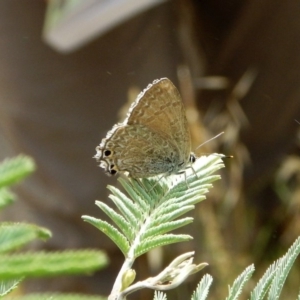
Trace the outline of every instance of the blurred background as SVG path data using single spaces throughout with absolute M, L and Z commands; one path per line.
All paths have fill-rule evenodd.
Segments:
M 33 222 L 51 229 L 54 238 L 44 244 L 36 244 L 36 248 L 56 249 L 97 247 L 106 250 L 111 259 L 110 267 L 96 274 L 86 277 L 28 280 L 23 287 L 23 291 L 66 291 L 108 294 L 123 260 L 122 254 L 105 236 L 81 220 L 81 214 L 105 219 L 94 203 L 95 199 L 108 200 L 107 184 L 116 184 L 116 178 L 106 177 L 93 158 L 96 147 L 122 113 L 124 105 L 156 78 L 169 77 L 180 90 L 187 112 L 194 148 L 220 132 L 225 132 L 222 136 L 196 150 L 197 155 L 218 152 L 235 157 L 225 160 L 226 168 L 221 172 L 222 178 L 208 195 L 207 200 L 197 206 L 193 214 L 195 222 L 182 230 L 195 236 L 193 242 L 162 248 L 161 262 L 153 261 L 152 256 L 141 257 L 135 266 L 139 279 L 153 275 L 182 251 L 196 250 L 196 263 L 206 261 L 210 265 L 201 273 L 209 272 L 214 278 L 212 291 L 214 299 L 226 298 L 227 286 L 250 264 L 254 262 L 256 269 L 252 284 L 263 274 L 269 264 L 284 254 L 300 233 L 300 167 L 299 150 L 300 104 L 300 2 L 296 0 L 285 1 L 273 0 L 185 0 L 163 1 L 113 0 L 81 1 L 1 0 L 0 6 L 0 159 L 22 153 L 33 156 L 39 169 L 18 188 L 19 202 L 1 214 L 1 220 Z M 169 299 L 189 299 L 201 277 L 200 272 L 175 291 L 168 293 Z M 296 262 L 284 291 L 291 299 L 296 297 L 299 287 L 300 269 Z M 152 291 L 142 291 L 131 299 L 152 299 Z

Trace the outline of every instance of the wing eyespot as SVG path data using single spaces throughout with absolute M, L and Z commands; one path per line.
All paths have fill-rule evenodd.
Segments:
M 110 150 L 105 150 L 103 153 L 105 157 L 110 157 L 112 155 L 112 151 Z
M 118 173 L 118 171 L 116 167 L 115 168 L 115 164 L 114 166 L 113 164 L 109 166 L 109 168 L 108 172 L 112 175 L 114 175 Z

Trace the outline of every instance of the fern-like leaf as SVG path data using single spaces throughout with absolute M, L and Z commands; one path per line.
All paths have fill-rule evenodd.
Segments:
M 32 158 L 25 156 L 21 155 L 19 156 L 11 159 L 7 159 L 3 161 L 0 165 L 0 188 L 6 186 L 14 184 L 18 182 L 27 176 L 35 170 L 35 164 Z
M 134 199 L 135 203 L 139 206 L 141 211 L 149 211 L 150 207 L 149 203 L 151 199 L 147 193 L 145 192 L 144 188 L 138 185 L 133 186 L 130 181 L 121 177 L 117 179 L 121 184 L 125 190 L 131 198 L 132 199 Z M 146 200 L 143 199 L 147 198 L 146 199 Z
M 3 187 L 1 188 L 0 189 L 0 210 L 7 206 L 11 204 L 15 201 L 16 197 L 15 196 L 8 188 Z
M 154 237 L 148 238 L 140 242 L 136 248 L 135 252 L 134 253 L 135 258 L 149 251 L 154 248 L 161 246 L 187 241 L 191 240 L 193 238 L 189 235 L 179 234 L 165 234 L 163 235 L 156 236 Z
M 250 295 L 250 300 L 263 300 L 270 287 L 270 286 L 275 275 L 276 270 L 281 261 L 281 259 L 275 261 L 267 270 L 263 276 L 259 281 L 256 286 L 253 290 Z
M 15 289 L 22 280 L 21 278 L 17 279 L 5 280 L 0 280 L 0 298 L 1 298 L 6 295 L 10 293 L 11 291 Z
M 162 292 L 159 291 L 155 291 L 153 300 L 167 300 L 166 294 Z
M 138 220 L 141 216 L 143 214 L 139 207 L 134 202 L 118 189 L 112 186 L 108 186 L 108 189 L 114 194 L 109 196 L 124 216 L 126 218 L 129 220 Z
M 290 247 L 288 251 L 282 258 L 276 270 L 276 273 L 269 291 L 268 298 L 270 300 L 275 300 L 279 299 L 280 293 L 281 295 L 282 288 L 289 272 L 292 266 L 300 252 L 300 237 L 298 237 L 291 247 Z
M 242 274 L 240 274 L 234 282 L 232 286 L 232 287 L 229 288 L 229 294 L 226 300 L 237 300 L 239 295 L 240 295 L 245 284 L 251 277 L 254 271 L 255 270 L 254 265 L 250 265 L 244 270 Z
M 43 239 L 47 239 L 51 237 L 51 232 L 46 229 L 32 224 L 18 223 L 0 223 L 0 253 L 6 252 L 17 249 L 21 247 L 38 238 Z
M 193 218 L 192 217 L 188 217 L 182 219 L 169 222 L 164 222 L 166 223 L 160 224 L 161 223 L 155 221 L 149 225 L 149 227 L 150 229 L 145 232 L 146 233 L 142 235 L 142 239 L 150 238 L 156 236 L 172 231 L 176 229 L 184 226 L 192 222 L 193 220 Z
M 168 206 L 162 206 L 164 205 L 159 206 L 156 210 L 152 212 L 152 218 L 153 218 L 158 222 L 162 223 L 163 222 L 168 222 L 174 220 L 175 218 L 180 216 L 188 212 L 193 209 L 194 209 L 195 205 L 187 205 L 186 206 L 184 202 L 182 203 L 175 203 L 171 204 Z
M 91 224 L 108 236 L 119 248 L 123 253 L 125 257 L 128 252 L 130 247 L 130 246 L 128 241 L 124 235 L 113 226 L 107 222 L 102 220 L 87 216 L 82 216 L 83 220 Z
M 130 223 L 120 214 L 119 214 L 116 212 L 114 210 L 104 203 L 100 201 L 96 201 L 96 205 L 104 211 L 119 228 L 130 242 L 132 242 L 134 238 L 134 234 L 135 234 L 134 228 L 132 228 Z
M 10 254 L 0 255 L 0 280 L 14 279 L 20 277 L 39 277 L 52 276 L 76 274 L 80 274 L 94 271 L 104 267 L 107 264 L 108 260 L 105 254 L 101 251 L 87 250 L 83 250 L 79 251 L 49 252 L 24 253 L 8 255 Z
M 107 297 L 95 296 L 83 294 L 70 294 L 50 293 L 34 293 L 30 294 L 21 296 L 14 296 L 7 298 L 4 299 L 6 300 L 107 300 Z
M 300 300 L 300 290 L 297 298 L 297 300 Z
M 198 285 L 196 290 L 193 294 L 191 300 L 204 300 L 207 298 L 210 286 L 211 286 L 213 279 L 211 275 L 205 274 Z
M 205 199 L 205 195 L 212 186 L 212 182 L 220 178 L 218 175 L 211 174 L 223 167 L 222 155 L 214 155 L 200 157 L 193 165 L 193 169 L 186 170 L 186 175 L 174 175 L 162 178 L 161 176 L 156 178 L 140 179 L 121 178 L 119 180 L 131 199 L 115 187 L 109 186 L 108 188 L 112 193 L 109 197 L 114 203 L 120 212 L 116 212 L 105 204 L 98 201 L 97 204 L 111 219 L 120 229 L 120 231 L 106 222 L 87 216 L 83 216 L 84 220 L 88 221 L 102 231 L 114 241 L 124 254 L 136 257 L 156 247 L 173 243 L 190 240 L 191 236 L 185 235 L 168 234 L 170 231 L 186 225 L 193 220 L 190 218 L 179 218 L 184 214 L 193 209 L 195 204 Z

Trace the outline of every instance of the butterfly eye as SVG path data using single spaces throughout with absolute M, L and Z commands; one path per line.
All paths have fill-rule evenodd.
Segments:
M 190 155 L 189 161 L 192 163 L 194 163 L 196 161 L 196 157 L 192 152 Z
M 105 150 L 104 153 L 105 156 L 107 157 L 111 156 L 112 152 L 109 150 Z

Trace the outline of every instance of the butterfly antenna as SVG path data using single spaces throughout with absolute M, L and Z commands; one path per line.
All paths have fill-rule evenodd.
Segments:
M 215 139 L 225 133 L 223 132 L 220 133 L 208 140 L 199 145 L 195 150 L 199 148 L 209 142 L 213 140 L 214 139 Z

